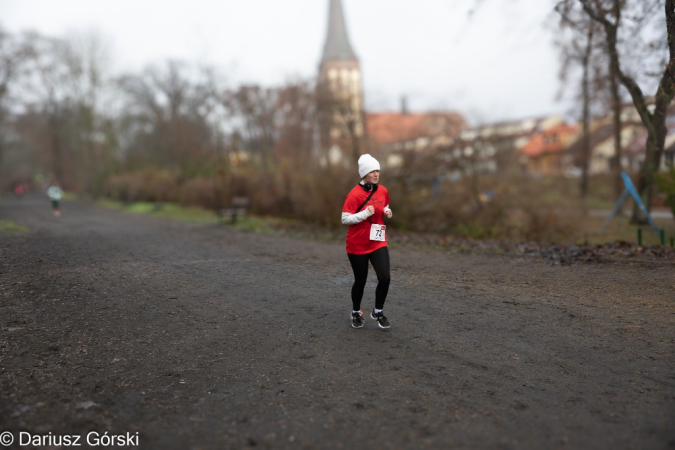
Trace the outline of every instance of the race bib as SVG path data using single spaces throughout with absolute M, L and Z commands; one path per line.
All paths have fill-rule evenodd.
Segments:
M 370 236 L 370 240 L 379 241 L 385 241 L 386 226 L 385 225 L 377 224 L 371 224 Z

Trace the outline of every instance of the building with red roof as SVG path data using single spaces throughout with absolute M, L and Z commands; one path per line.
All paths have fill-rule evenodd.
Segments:
M 521 162 L 527 172 L 542 175 L 560 175 L 565 173 L 568 169 L 574 165 L 574 158 L 566 151 L 570 143 L 574 141 L 579 131 L 578 125 L 560 124 L 544 130 L 534 133 L 523 147 L 519 151 L 521 158 Z

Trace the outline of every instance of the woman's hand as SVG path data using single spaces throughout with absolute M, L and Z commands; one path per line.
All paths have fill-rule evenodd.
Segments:
M 392 213 L 391 209 L 386 209 L 384 212 L 387 218 L 391 218 L 392 217 Z
M 375 212 L 375 210 L 373 206 L 371 205 L 367 207 L 368 212 L 369 210 L 370 215 L 373 215 Z

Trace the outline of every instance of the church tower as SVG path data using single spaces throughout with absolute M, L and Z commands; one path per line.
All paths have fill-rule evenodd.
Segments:
M 330 0 L 327 36 L 319 69 L 317 88 L 318 106 L 321 119 L 321 146 L 324 151 L 330 150 L 334 151 L 336 144 L 344 154 L 352 153 L 355 157 L 359 155 L 359 142 L 364 134 L 362 85 L 360 64 L 350 44 L 346 27 L 341 0 Z

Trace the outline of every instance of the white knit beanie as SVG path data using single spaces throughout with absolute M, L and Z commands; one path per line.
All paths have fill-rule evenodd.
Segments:
M 378 161 L 369 154 L 365 154 L 360 157 L 358 161 L 359 169 L 359 174 L 362 179 L 369 173 L 375 170 L 380 170 L 380 165 Z

